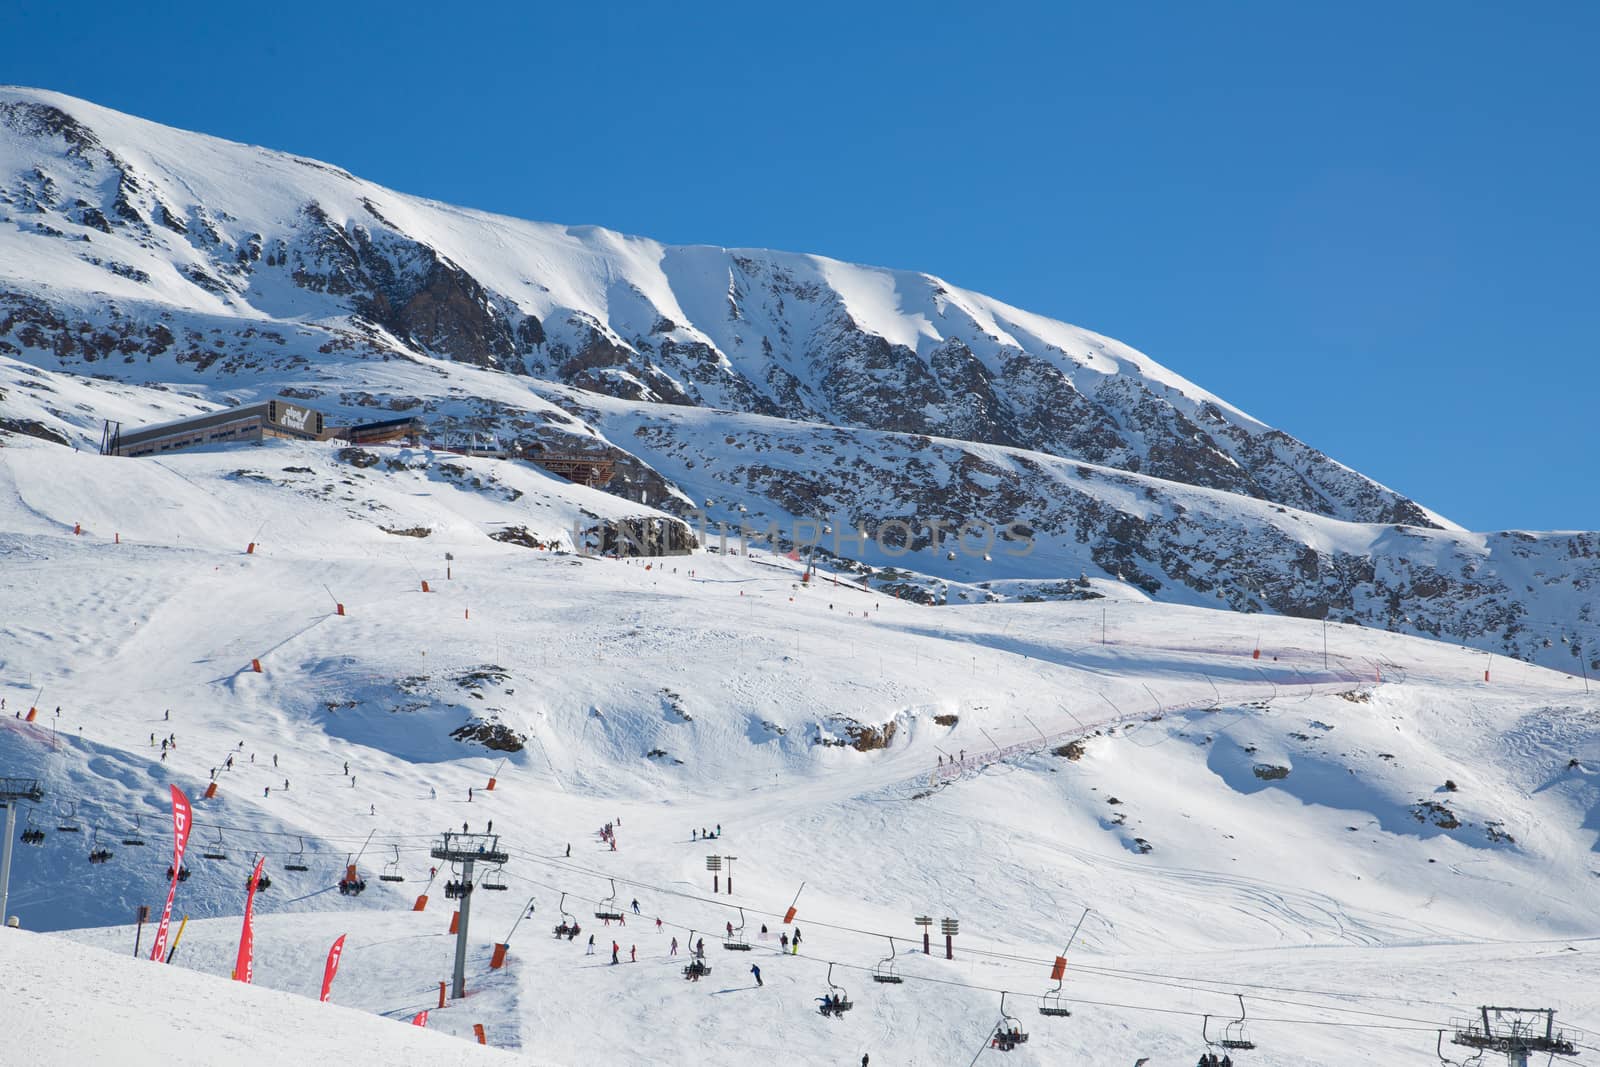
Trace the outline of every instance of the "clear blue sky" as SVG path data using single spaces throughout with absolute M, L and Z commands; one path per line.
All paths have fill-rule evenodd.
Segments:
M 599 224 L 668 241 L 775 247 L 924 271 L 1125 340 L 1255 415 L 1474 528 L 1600 528 L 1600 206 L 1600 4 L 914 4 L 249 4 L 8 3 L 0 16 L 0 79 L 61 90 L 155 120 L 318 157 L 405 191 L 539 220 Z

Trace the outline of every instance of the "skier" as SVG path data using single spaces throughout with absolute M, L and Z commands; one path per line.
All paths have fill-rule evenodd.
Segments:
M 726 931 L 727 937 L 731 940 L 733 932 L 731 921 L 726 923 Z
M 492 833 L 492 827 L 493 825 L 492 820 L 488 820 L 486 830 L 487 833 Z
M 797 926 L 792 941 L 792 955 L 798 955 L 798 949 L 801 939 L 801 932 Z
M 678 952 L 678 942 L 676 937 L 674 936 L 671 941 L 669 956 L 676 956 Z
M 788 952 L 789 946 L 789 939 L 786 932 L 780 935 L 780 948 L 781 954 Z
M 269 796 L 270 792 L 270 787 L 264 787 L 263 794 L 264 798 Z
M 570 859 L 571 851 L 571 847 L 570 843 L 567 843 L 566 848 L 566 857 Z
M 693 842 L 697 840 L 697 835 L 698 831 L 692 828 L 691 833 L 691 841 Z M 154 735 L 152 733 L 152 744 Z
M 637 962 L 636 954 L 637 948 L 635 944 L 630 947 L 630 962 Z
M 703 937 L 698 939 L 696 947 L 695 954 L 698 958 L 704 959 L 704 942 Z
M 662 921 L 659 915 L 656 919 L 656 928 L 658 932 L 662 929 Z
M 348 776 L 350 772 L 349 771 L 349 765 L 347 760 L 343 763 L 344 774 Z M 241 745 L 242 748 L 242 742 Z
M 369 815 L 375 816 L 375 804 L 369 806 Z
M 762 980 L 761 973 L 759 966 L 753 964 L 750 969 L 750 970 L 756 981 L 758 988 L 762 987 L 764 984 Z
M 437 796 L 435 787 L 430 786 L 430 799 L 436 799 Z
M 468 824 L 465 820 L 463 823 L 462 833 L 464 834 L 468 833 Z
M 867 1053 L 864 1053 L 861 1062 L 861 1067 L 868 1067 L 869 1061 L 869 1057 Z
M 473 787 L 468 787 L 468 801 L 472 803 L 473 797 Z
M 289 780 L 286 778 L 284 782 L 283 790 L 289 790 Z
M 594 935 L 592 932 L 589 936 L 586 951 L 586 955 L 593 955 L 595 950 L 594 947 Z
M 612 948 L 612 957 L 611 964 L 614 965 L 620 963 L 618 955 L 620 947 L 616 941 L 613 941 Z
M 351 787 L 354 788 L 356 784 L 356 776 L 352 774 L 350 778 Z
M 632 902 L 632 912 L 637 915 L 640 914 L 640 905 L 636 898 Z
M 763 923 L 760 928 L 760 936 L 764 941 L 768 936 L 768 927 Z
M 277 754 L 273 754 L 273 765 L 275 769 L 278 767 L 278 758 Z

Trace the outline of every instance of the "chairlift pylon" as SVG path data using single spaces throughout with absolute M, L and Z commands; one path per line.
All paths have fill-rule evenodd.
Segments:
M 1005 1004 L 1006 992 L 1002 991 L 1000 1009 L 1001 1017 L 994 1030 L 990 1042 L 990 1047 L 997 1051 L 1007 1052 L 1012 1051 L 1019 1045 L 1029 1041 L 1029 1034 L 1021 1029 L 1020 1020 L 1006 1012 Z
M 594 914 L 596 918 L 604 921 L 619 920 L 625 920 L 622 912 L 616 909 L 615 901 L 616 895 L 614 878 L 609 879 L 611 887 L 611 894 L 599 903 Z
M 121 839 L 121 843 L 125 846 L 134 847 L 141 847 L 145 846 L 145 842 L 142 837 L 140 823 L 140 816 L 135 812 L 133 827 L 129 834 Z
M 304 872 L 310 870 L 304 861 L 305 857 L 303 838 L 297 836 L 298 848 L 283 864 L 285 871 Z
M 872 980 L 877 983 L 892 984 L 903 984 L 904 979 L 896 971 L 895 961 L 896 955 L 894 940 L 891 936 L 889 940 L 891 950 L 890 955 L 882 960 L 875 966 L 872 976 Z
M 405 881 L 404 877 L 399 872 L 399 860 L 398 845 L 393 845 L 395 857 L 392 861 L 386 862 L 384 870 L 379 876 L 380 881 L 394 883 L 401 883 Z

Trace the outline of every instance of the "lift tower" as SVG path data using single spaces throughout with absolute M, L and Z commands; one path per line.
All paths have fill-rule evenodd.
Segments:
M 432 858 L 446 861 L 453 866 L 460 865 L 461 873 L 458 889 L 460 919 L 458 924 L 453 979 L 452 997 L 458 999 L 465 996 L 465 966 L 474 865 L 480 862 L 499 866 L 507 862 L 509 857 L 499 847 L 499 835 L 490 834 L 456 833 L 446 831 L 440 842 L 431 849 Z

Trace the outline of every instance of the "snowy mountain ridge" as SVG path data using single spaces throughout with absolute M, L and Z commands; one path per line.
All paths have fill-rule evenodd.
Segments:
M 1123 583 L 1158 599 L 1350 621 L 1436 636 L 1572 669 L 1600 659 L 1600 629 L 1590 594 L 1600 576 L 1596 535 L 1474 534 L 1235 408 L 1123 344 L 913 272 L 861 267 L 817 256 L 664 244 L 593 227 L 565 227 L 499 217 L 392 192 L 320 162 L 171 129 L 48 91 L 0 89 L 0 430 L 87 444 L 104 418 L 154 419 L 282 392 L 348 415 L 376 408 L 450 421 L 518 442 L 605 450 L 624 474 L 613 490 L 683 513 L 710 500 L 763 524 L 819 515 L 851 528 L 924 518 L 1028 523 L 1042 550 L 1025 565 L 995 555 L 984 567 L 919 533 L 913 560 L 868 549 L 861 565 L 917 572 L 906 592 L 930 598 L 947 581 L 959 597 L 1076 595 L 1063 584 L 1085 576 Z M 72 407 L 52 401 L 63 371 L 85 383 Z

